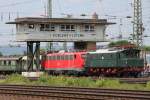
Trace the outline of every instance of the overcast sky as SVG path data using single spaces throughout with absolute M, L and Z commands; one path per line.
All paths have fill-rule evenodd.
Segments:
M 116 22 L 118 24 L 111 26 L 108 27 L 106 32 L 109 36 L 109 38 L 114 38 L 118 36 L 120 32 L 123 34 L 123 37 L 129 37 L 129 34 L 133 33 L 132 32 L 132 22 L 131 24 L 132 19 L 127 19 L 126 16 L 133 16 L 133 5 L 132 7 L 133 0 L 53 0 L 53 17 L 64 17 L 68 14 L 74 15 L 72 16 L 75 17 L 82 17 L 79 15 L 83 14 L 87 14 L 87 18 L 91 18 L 91 15 L 95 12 L 99 14 L 99 18 L 108 18 L 110 22 L 111 21 Z M 15 26 L 11 25 L 6 25 L 5 22 L 12 21 L 17 17 L 28 17 L 32 16 L 37 17 L 35 16 L 41 17 L 46 14 L 45 13 L 46 0 L 0 0 L 0 46 L 3 45 L 8 45 L 12 39 L 13 40 L 14 40 L 15 28 Z M 143 2 L 143 21 L 145 29 L 144 34 L 150 35 L 150 9 L 150 0 L 142 0 Z M 144 44 L 148 44 L 150 38 L 146 38 L 148 39 L 144 39 Z M 116 16 L 116 19 L 114 19 L 110 16 Z M 1 35 L 3 34 L 11 34 L 9 35 Z M 120 23 L 120 18 L 122 21 L 122 23 Z M 122 24 L 121 28 L 120 24 Z

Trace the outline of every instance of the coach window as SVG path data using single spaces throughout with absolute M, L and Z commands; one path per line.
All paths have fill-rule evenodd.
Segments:
M 74 59 L 76 59 L 76 55 L 74 55 Z
M 50 60 L 48 55 L 47 57 L 46 55 L 46 59 Z M 44 56 L 43 59 L 44 61 Z
M 72 55 L 70 55 L 70 60 L 74 60 L 74 56 Z
M 6 61 L 4 61 L 4 65 L 6 65 Z
M 57 60 L 61 60 L 61 56 L 58 55 L 57 58 Z
M 52 60 L 52 56 L 49 56 L 49 60 Z
M 65 60 L 65 56 L 63 54 L 62 59 L 63 60 Z
M 66 55 L 64 56 L 65 60 L 68 60 L 68 55 Z
M 46 59 L 50 60 L 50 56 L 47 56 Z
M 57 60 L 57 56 L 58 58 L 57 54 L 55 57 L 54 55 L 54 60 Z
M 11 65 L 11 61 L 8 61 L 8 65 Z
M 70 60 L 70 55 L 66 55 L 68 56 L 68 60 Z
M 51 56 L 51 60 L 55 60 L 55 56 Z
M 54 59 L 55 61 L 55 56 L 51 56 L 53 61 Z
M 73 58 L 74 56 L 72 55 L 68 55 L 68 60 L 73 60 Z

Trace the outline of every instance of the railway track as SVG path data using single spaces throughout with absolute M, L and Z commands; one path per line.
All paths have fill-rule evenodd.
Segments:
M 122 83 L 136 84 L 145 84 L 150 81 L 150 77 L 138 78 L 105 78 L 104 76 L 104 79 L 116 79 L 120 81 Z M 35 81 L 38 80 L 38 77 L 29 77 L 28 79 L 31 81 Z M 0 79 L 6 79 L 6 76 L 0 76 Z M 95 77 L 90 77 L 94 79 L 92 80 L 96 80 L 101 78 Z M 78 78 L 78 77 L 77 76 L 77 78 Z
M 108 89 L 87 88 L 83 88 L 67 87 L 57 87 L 39 86 L 35 86 L 17 85 L 0 85 L 0 100 L 37 100 L 74 100 L 150 100 L 150 91 L 144 91 L 126 90 Z M 6 98 L 8 99 L 5 99 Z
M 118 78 L 121 83 L 125 83 L 134 84 L 145 84 L 150 81 L 150 78 L 148 77 L 146 78 Z
M 136 84 L 145 84 L 150 81 L 150 77 L 136 78 L 112 78 L 104 77 L 104 79 L 113 79 L 111 80 L 115 79 L 113 80 L 118 80 L 122 83 Z M 101 78 L 94 77 L 93 79 L 96 80 Z M 103 78 L 102 77 L 102 79 L 103 79 Z

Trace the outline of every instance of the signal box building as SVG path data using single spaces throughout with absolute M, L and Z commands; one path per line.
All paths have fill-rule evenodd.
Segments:
M 35 18 L 28 17 L 24 18 L 18 18 L 14 21 L 16 22 L 9 22 L 9 24 L 16 24 L 16 37 L 17 41 L 22 41 L 22 42 L 26 41 L 30 41 L 53 42 L 75 42 L 75 48 L 80 49 L 81 47 L 85 49 L 89 49 L 88 48 L 93 46 L 97 42 L 106 41 L 105 36 L 106 25 L 112 24 L 114 23 L 110 23 L 105 19 L 99 19 L 95 18 L 91 19 L 80 19 L 62 18 Z
M 39 52 L 39 43 L 42 42 L 74 42 L 75 48 L 76 49 L 82 49 L 91 50 L 96 49 L 96 42 L 106 41 L 105 36 L 106 25 L 113 24 L 115 23 L 106 22 L 108 21 L 105 19 L 98 19 L 98 16 L 95 14 L 92 19 L 84 19 L 66 18 L 37 18 L 32 17 L 18 18 L 13 22 L 9 22 L 6 24 L 16 24 L 16 40 L 22 42 L 27 42 L 27 48 L 29 56 L 33 58 L 34 53 L 36 56 L 36 51 L 37 53 L 38 51 L 37 56 Z M 35 48 L 35 54 L 33 51 L 33 43 L 36 43 L 37 50 L 37 52 Z

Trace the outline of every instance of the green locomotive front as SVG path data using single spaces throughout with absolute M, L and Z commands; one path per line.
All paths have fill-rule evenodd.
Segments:
M 141 57 L 140 59 L 140 50 L 131 48 L 129 49 L 112 49 L 98 50 L 95 52 L 89 52 L 87 55 L 85 65 L 85 70 L 88 75 L 94 75 L 98 76 L 102 75 L 107 76 L 136 76 L 136 77 L 143 71 L 144 65 L 144 61 Z

